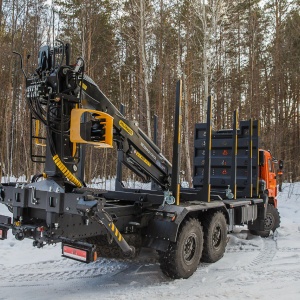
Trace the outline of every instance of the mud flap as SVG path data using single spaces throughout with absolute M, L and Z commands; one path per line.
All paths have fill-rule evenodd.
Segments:
M 122 250 L 124 254 L 128 257 L 135 257 L 135 247 L 128 245 L 128 244 L 114 223 L 110 215 L 105 211 L 104 207 L 105 199 L 99 202 L 97 201 L 85 201 L 82 199 L 78 201 L 77 209 L 86 214 L 87 217 L 105 227 L 108 233 Z
M 268 196 L 265 194 L 264 193 L 263 199 L 263 203 L 257 205 L 257 219 L 252 222 L 253 221 L 248 222 L 248 229 L 252 231 L 264 231 L 265 229 L 265 220 L 267 211 L 268 201 Z

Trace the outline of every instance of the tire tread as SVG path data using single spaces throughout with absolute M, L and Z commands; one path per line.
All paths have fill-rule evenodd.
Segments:
M 202 221 L 204 233 L 204 245 L 201 262 L 202 261 L 203 262 L 209 263 L 213 263 L 217 261 L 222 258 L 225 252 L 226 245 L 227 241 L 227 229 L 226 220 L 224 214 L 220 211 L 218 211 L 212 214 L 208 214 L 203 217 L 203 221 Z M 223 222 L 223 228 L 226 232 L 226 236 L 225 237 L 221 242 L 222 243 L 221 247 L 221 251 L 218 253 L 214 253 L 214 249 L 212 249 L 212 248 L 209 237 L 209 233 L 210 229 L 213 224 L 214 220 L 222 217 L 221 222 Z
M 196 270 L 200 261 L 201 256 L 203 247 L 203 230 L 201 225 L 199 221 L 194 218 L 190 218 L 183 223 L 178 233 L 177 242 L 170 242 L 169 248 L 166 252 L 158 251 L 160 267 L 163 273 L 167 276 L 173 279 L 186 278 L 190 277 Z M 180 268 L 179 264 L 177 260 L 177 256 L 180 245 L 178 243 L 179 237 L 183 230 L 190 226 L 196 226 L 200 230 L 202 237 L 200 244 L 200 256 L 196 266 L 192 266 L 191 269 L 184 274 Z

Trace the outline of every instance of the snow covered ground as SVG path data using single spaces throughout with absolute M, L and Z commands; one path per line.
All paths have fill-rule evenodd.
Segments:
M 5 299 L 182 299 L 186 297 L 194 299 L 300 299 L 300 183 L 284 184 L 283 191 L 279 196 L 279 209 L 281 216 L 281 226 L 274 235 L 264 239 L 249 234 L 245 228 L 241 227 L 231 234 L 224 257 L 215 264 L 201 264 L 195 274 L 187 280 L 171 280 L 164 276 L 160 270 L 155 252 L 147 250 L 142 251 L 141 256 L 132 262 L 101 259 L 88 265 L 62 258 L 60 245 L 44 247 L 40 249 L 33 248 L 30 240 L 19 242 L 10 234 L 8 239 L 0 242 L 0 300 Z M 8 211 L 4 205 L 0 205 L 0 214 L 7 214 Z

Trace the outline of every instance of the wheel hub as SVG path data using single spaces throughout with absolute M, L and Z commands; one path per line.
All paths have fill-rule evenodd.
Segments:
M 213 247 L 216 248 L 218 248 L 220 246 L 222 237 L 221 236 L 222 233 L 220 225 L 217 225 L 214 230 L 212 238 Z
M 266 218 L 265 219 L 265 230 L 271 230 L 272 227 L 275 221 L 273 215 L 271 214 L 267 214 Z
M 184 259 L 186 262 L 190 262 L 193 258 L 195 253 L 196 247 L 196 237 L 193 233 L 193 235 L 190 235 L 186 240 L 184 246 Z

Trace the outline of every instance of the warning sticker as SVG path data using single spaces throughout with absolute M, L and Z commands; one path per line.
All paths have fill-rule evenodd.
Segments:
M 135 151 L 136 156 L 141 159 L 144 163 L 150 167 L 151 165 L 151 163 L 141 154 L 137 151 Z
M 120 119 L 119 124 L 128 134 L 132 136 L 133 134 L 133 130 L 125 123 L 121 120 Z

